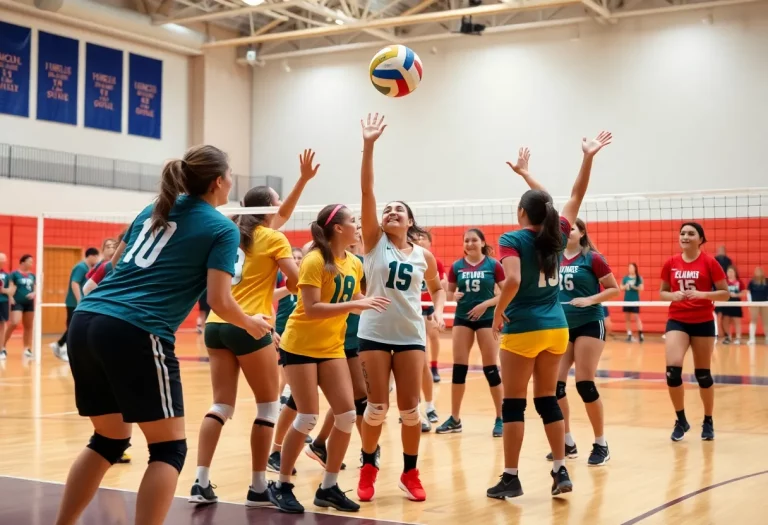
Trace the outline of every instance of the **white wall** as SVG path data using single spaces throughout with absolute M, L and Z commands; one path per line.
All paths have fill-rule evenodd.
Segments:
M 531 146 L 533 171 L 555 195 L 567 194 L 580 162 L 580 138 L 607 129 L 614 133 L 614 143 L 597 157 L 590 193 L 603 194 L 768 186 L 765 152 L 768 134 L 768 5 L 714 10 L 714 25 L 703 24 L 704 10 L 660 18 L 624 19 L 615 26 L 582 25 L 578 41 L 574 27 L 459 38 L 435 43 L 439 53 L 431 54 L 432 43 L 413 46 L 424 63 L 424 80 L 417 91 L 404 99 L 387 99 L 371 86 L 366 72 L 373 50 L 289 60 L 290 74 L 279 61 L 254 70 L 252 174 L 284 176 L 288 188 L 298 176 L 297 154 L 304 148 L 315 148 L 322 169 L 301 203 L 359 202 L 360 118 L 370 111 L 385 112 L 389 125 L 376 150 L 376 188 L 380 201 L 397 198 L 415 201 L 516 197 L 525 187 L 504 164 L 515 159 L 519 145 Z
M 80 51 L 78 89 L 78 127 L 68 125 L 36 120 L 37 32 L 33 30 L 33 36 L 31 53 L 30 118 L 23 118 L 0 114 L 0 143 L 14 144 L 60 151 L 147 163 L 162 164 L 165 159 L 181 156 L 188 146 L 187 57 L 142 46 L 72 28 L 4 10 L 1 17 L 3 21 L 78 39 L 80 43 Z M 123 106 L 122 133 L 84 128 L 84 91 L 86 42 L 102 45 L 125 51 L 124 58 Z M 163 61 L 162 131 L 160 140 L 128 135 L 128 51 Z

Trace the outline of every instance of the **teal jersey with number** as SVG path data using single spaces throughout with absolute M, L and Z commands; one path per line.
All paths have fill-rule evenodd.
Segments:
M 359 345 L 357 335 L 360 317 L 359 315 L 350 313 L 347 319 L 344 345 L 345 349 L 357 349 Z M 364 259 L 362 255 L 354 255 L 359 259 L 361 263 L 364 263 Z M 361 286 L 365 286 L 365 276 L 361 281 Z
M 78 305 L 77 300 L 71 286 L 72 282 L 76 282 L 80 288 L 81 298 L 83 297 L 82 289 L 87 281 L 86 276 L 89 270 L 88 266 L 84 261 L 80 261 L 72 269 L 68 283 L 68 291 L 65 300 L 66 307 L 74 308 Z
M 220 270 L 234 276 L 240 237 L 237 226 L 208 203 L 198 198 L 184 195 L 178 197 L 170 213 L 168 226 L 156 232 L 151 231 L 153 205 L 148 206 L 137 217 L 129 228 L 124 239 L 126 248 L 114 271 L 105 278 L 100 285 L 82 300 L 77 310 L 106 315 L 120 319 L 169 342 L 175 342 L 175 332 L 193 308 L 206 288 L 208 269 Z
M 278 301 L 275 323 L 275 330 L 280 336 L 284 332 L 285 326 L 290 315 L 295 309 L 298 297 L 295 295 L 290 294 Z M 277 287 L 285 287 L 285 276 L 278 269 L 277 278 Z
M 8 288 L 9 284 L 10 274 L 6 273 L 4 269 L 0 269 L 0 288 Z M 5 303 L 9 301 L 8 296 L 0 290 L 0 303 Z
M 596 304 L 584 307 L 579 307 L 567 304 L 574 299 L 590 297 L 600 292 L 600 279 L 612 273 L 603 256 L 593 250 L 586 253 L 581 252 L 572 259 L 562 258 L 560 269 L 560 291 L 559 300 L 563 304 L 563 308 L 569 328 L 579 327 L 587 323 L 604 319 L 604 312 L 601 304 Z
M 628 275 L 623 277 L 622 282 L 622 286 L 626 286 L 628 284 L 634 286 L 639 286 L 643 283 L 643 279 L 639 276 L 632 277 Z M 639 301 L 639 290 L 630 289 L 624 291 L 624 301 L 630 302 L 630 301 L 634 302 Z
M 15 284 L 16 290 L 13 297 L 16 304 L 21 305 L 27 305 L 33 301 L 27 298 L 27 296 L 35 291 L 36 276 L 32 273 L 24 273 L 19 270 L 11 272 L 9 279 L 9 283 Z
M 568 326 L 563 309 L 559 301 L 559 274 L 546 278 L 540 268 L 534 243 L 537 232 L 524 228 L 520 230 L 504 233 L 499 241 L 501 261 L 508 256 L 520 257 L 521 282 L 517 293 L 504 312 L 509 322 L 505 322 L 502 330 L 503 334 L 516 334 L 548 329 L 567 328 Z M 563 246 L 565 246 L 571 227 L 567 220 L 561 216 L 560 228 L 563 239 Z M 558 267 L 562 256 L 562 251 L 558 256 Z
M 472 265 L 464 258 L 455 261 L 449 270 L 448 282 L 456 285 L 456 291 L 463 294 L 457 302 L 455 317 L 465 320 L 469 320 L 469 312 L 478 305 L 495 297 L 495 284 L 504 280 L 504 272 L 499 261 L 490 257 L 485 257 L 478 264 Z M 485 321 L 493 318 L 495 307 L 488 308 L 478 320 Z

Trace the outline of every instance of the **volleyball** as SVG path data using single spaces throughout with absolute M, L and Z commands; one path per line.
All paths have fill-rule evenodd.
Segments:
M 394 45 L 383 48 L 373 58 L 370 64 L 370 78 L 373 85 L 378 91 L 389 97 L 401 97 L 409 94 L 417 88 L 423 76 L 423 67 L 420 59 L 414 51 L 404 45 Z

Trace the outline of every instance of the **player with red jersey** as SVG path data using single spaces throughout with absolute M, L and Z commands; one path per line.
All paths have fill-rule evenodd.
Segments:
M 666 328 L 666 374 L 669 394 L 677 416 L 671 439 L 679 442 L 690 428 L 685 415 L 682 367 L 685 354 L 690 346 L 692 350 L 696 377 L 699 386 L 705 414 L 701 436 L 703 440 L 714 440 L 714 432 L 712 416 L 714 401 L 713 379 L 710 371 L 711 359 L 715 341 L 714 301 L 728 301 L 729 295 L 725 273 L 717 261 L 709 255 L 701 251 L 701 246 L 707 241 L 701 225 L 695 222 L 686 222 L 680 227 L 679 240 L 683 252 L 672 257 L 664 264 L 661 275 L 661 300 L 671 301 Z

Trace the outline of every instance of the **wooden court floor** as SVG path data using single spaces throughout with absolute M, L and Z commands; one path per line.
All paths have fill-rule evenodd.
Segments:
M 598 385 L 605 405 L 606 434 L 613 457 L 606 467 L 588 468 L 586 462 L 593 435 L 571 377 L 569 386 L 572 414 L 572 429 L 581 457 L 567 462 L 575 487 L 569 496 L 551 498 L 549 464 L 543 457 L 549 451 L 541 423 L 530 402 L 526 417 L 526 432 L 519 471 L 525 494 L 511 501 L 488 500 L 484 491 L 495 482 L 503 467 L 502 441 L 491 437 L 493 414 L 484 376 L 477 370 L 469 374 L 462 418 L 465 432 L 449 435 L 423 434 L 419 463 L 428 501 L 418 504 L 405 500 L 396 485 L 402 464 L 396 408 L 390 410 L 382 437 L 382 453 L 376 500 L 363 506 L 357 517 L 408 523 L 463 523 L 476 520 L 488 525 L 503 524 L 704 524 L 763 523 L 768 515 L 768 499 L 760 496 L 768 483 L 768 346 L 718 346 L 712 371 L 716 378 L 715 442 L 699 440 L 702 411 L 695 383 L 686 383 L 687 414 L 693 428 L 679 444 L 669 440 L 675 416 L 668 399 L 664 378 L 664 349 L 662 340 L 652 337 L 643 345 L 610 340 L 602 357 Z M 18 478 L 63 483 L 73 459 L 93 432 L 87 420 L 76 416 L 69 366 L 53 358 L 45 344 L 39 375 L 35 364 L 24 363 L 18 338 L 10 344 L 8 361 L 0 364 L 0 481 L 7 484 Z M 238 504 L 244 500 L 250 477 L 248 434 L 255 414 L 254 401 L 243 379 L 234 419 L 225 426 L 211 474 L 221 500 Z M 198 425 L 211 403 L 208 366 L 200 337 L 187 332 L 178 336 L 177 349 L 182 365 L 189 452 L 176 494 L 185 497 L 194 479 Z M 130 451 L 134 463 L 114 466 L 104 480 L 105 487 L 136 490 L 147 460 L 146 444 L 137 428 Z M 296 495 L 313 512 L 312 499 L 322 475 L 321 467 L 302 454 L 297 464 Z M 450 338 L 443 336 L 441 360 L 443 382 L 435 387 L 436 403 L 441 422 L 450 414 Z M 354 433 L 346 459 L 348 467 L 339 478 L 341 489 L 356 489 L 359 458 L 359 437 Z M 248 523 L 262 522 L 259 513 L 270 523 L 295 523 L 268 510 L 248 510 Z M 126 516 L 112 516 L 109 523 L 132 523 Z M 684 370 L 688 375 L 694 369 L 689 355 Z M 359 521 L 348 517 L 332 523 Z M 194 519 L 172 523 L 200 523 Z M 0 523 L 4 504 L 0 497 Z

